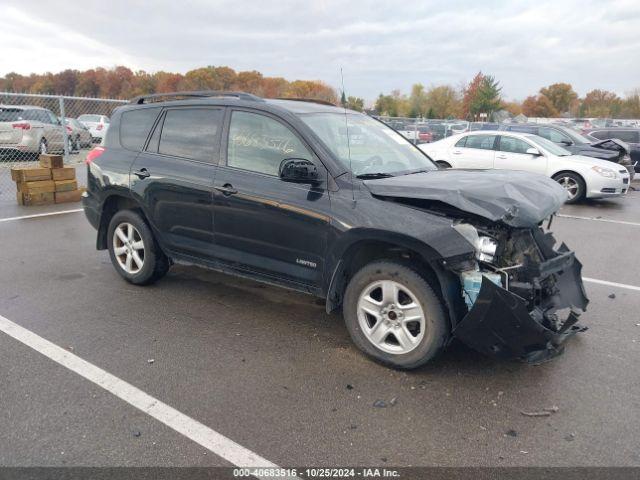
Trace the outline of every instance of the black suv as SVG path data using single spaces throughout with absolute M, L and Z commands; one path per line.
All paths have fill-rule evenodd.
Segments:
M 555 240 L 540 227 L 567 199 L 564 189 L 551 179 L 522 172 L 441 170 L 421 151 L 389 127 L 363 114 L 311 101 L 269 100 L 243 93 L 185 92 L 141 97 L 116 110 L 103 145 L 88 154 L 88 190 L 82 199 L 87 218 L 97 230 L 97 249 L 108 249 L 117 272 L 129 282 L 143 286 L 164 276 L 173 263 L 193 264 L 290 288 L 326 299 L 327 313 L 341 307 L 347 328 L 357 346 L 376 360 L 396 368 L 413 368 L 430 361 L 454 336 L 481 352 L 503 358 L 518 358 L 537 363 L 561 353 L 564 340 L 582 328 L 575 323 L 588 302 L 583 289 L 580 263 L 564 244 L 555 250 Z

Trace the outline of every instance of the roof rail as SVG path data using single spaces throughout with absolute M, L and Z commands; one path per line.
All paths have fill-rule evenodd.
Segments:
M 337 105 L 331 102 L 324 100 L 309 98 L 300 98 L 280 97 L 275 98 L 278 100 L 286 100 L 304 102 L 314 103 L 331 106 L 337 106 Z
M 177 92 L 159 93 L 138 96 L 130 100 L 130 103 L 135 104 L 140 104 L 149 103 L 149 100 L 156 101 L 163 101 L 161 100 L 154 100 L 154 99 L 175 97 L 180 98 L 196 98 L 219 97 L 234 97 L 242 100 L 257 101 L 264 101 L 262 98 L 248 93 L 242 92 L 214 91 L 181 91 Z

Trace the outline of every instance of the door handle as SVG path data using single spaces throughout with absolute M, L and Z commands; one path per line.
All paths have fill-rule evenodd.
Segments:
M 506 159 L 508 157 L 505 155 L 497 155 L 496 158 L 502 159 Z
M 460 151 L 453 151 L 452 153 L 456 155 L 462 154 L 462 152 Z
M 141 179 L 143 179 L 148 177 L 151 175 L 147 169 L 146 168 L 142 168 L 142 169 L 132 172 L 136 175 Z
M 230 196 L 239 192 L 235 189 L 234 189 L 232 185 L 227 183 L 220 187 L 213 187 L 217 190 L 221 192 L 226 196 Z

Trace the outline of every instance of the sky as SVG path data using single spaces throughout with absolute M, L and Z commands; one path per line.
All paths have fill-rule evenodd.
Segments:
M 93 0 L 58 2 L 35 0 L 2 0 L 3 26 L 0 30 L 0 76 L 12 71 L 24 74 L 124 65 L 134 70 L 183 72 L 208 65 L 228 66 L 236 70 L 256 70 L 267 76 L 323 81 L 340 90 L 340 71 L 342 67 L 346 93 L 371 101 L 380 93 L 398 89 L 408 94 L 413 83 L 428 85 L 450 84 L 457 88 L 480 71 L 494 76 L 501 82 L 504 98 L 521 100 L 553 82 L 570 82 L 581 96 L 593 88 L 607 89 L 622 95 L 640 86 L 640 0 L 569 0 L 495 1 L 491 0 L 407 1 L 402 2 L 310 0 L 297 2 L 264 0 L 141 1 Z

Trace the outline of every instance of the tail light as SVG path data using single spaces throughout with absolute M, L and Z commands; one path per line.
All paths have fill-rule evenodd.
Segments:
M 98 131 L 103 129 L 103 124 L 98 124 L 96 128 Z
M 103 146 L 98 146 L 94 148 L 87 154 L 87 156 L 84 163 L 88 165 L 101 156 L 106 150 Z
M 16 123 L 12 124 L 12 127 L 15 129 L 29 130 L 31 129 L 31 125 L 29 123 L 23 122 L 19 122 L 21 123 Z
M 67 133 L 70 134 L 72 133 L 72 131 L 71 127 L 67 126 L 66 127 Z

